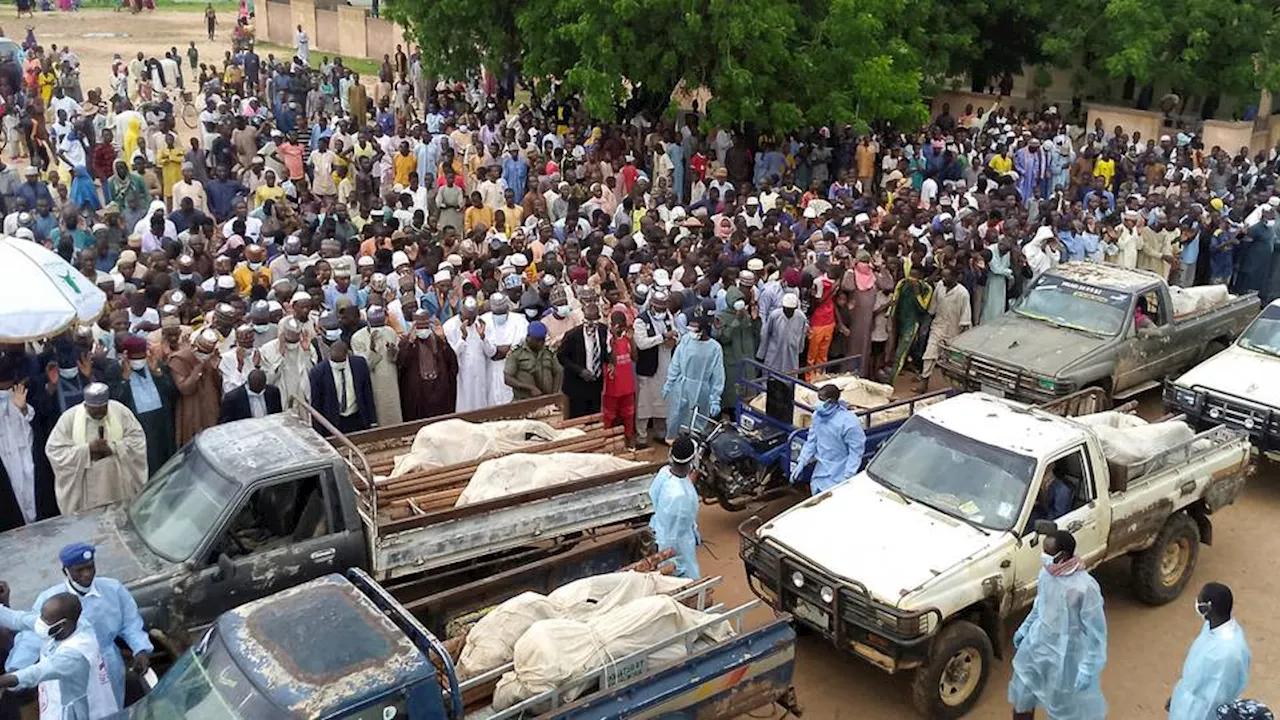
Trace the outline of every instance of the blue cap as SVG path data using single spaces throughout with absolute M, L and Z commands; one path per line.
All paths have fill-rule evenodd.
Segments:
M 90 544 L 81 542 L 67 545 L 60 550 L 59 554 L 59 558 L 63 567 L 68 568 L 88 563 L 93 562 L 96 552 L 95 547 Z
M 536 339 L 545 339 L 547 332 L 546 326 L 540 321 L 534 321 L 529 323 L 527 331 L 527 336 Z

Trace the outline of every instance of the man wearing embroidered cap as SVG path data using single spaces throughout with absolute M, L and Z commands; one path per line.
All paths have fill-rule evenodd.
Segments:
M 221 358 L 218 352 L 219 334 L 211 328 L 205 328 L 194 334 L 191 343 L 169 356 L 168 361 L 179 396 L 176 411 L 176 439 L 179 446 L 184 445 L 199 432 L 216 424 L 220 410 L 221 382 L 219 367 Z
M 130 648 L 133 658 L 132 669 L 144 674 L 150 666 L 150 655 L 154 649 L 146 631 L 135 600 L 119 580 L 96 575 L 96 548 L 91 544 L 80 542 L 64 546 L 58 554 L 64 579 L 40 593 L 33 604 L 33 612 L 38 612 L 50 598 L 62 593 L 72 594 L 79 599 L 81 606 L 81 619 L 89 622 L 96 637 L 116 702 L 122 705 L 125 698 L 125 665 L 116 641 L 121 640 Z M 21 633 L 7 661 L 8 666 L 17 669 L 28 667 L 38 660 L 43 639 L 32 633 Z
M 75 513 L 131 499 L 137 494 L 148 476 L 145 433 L 134 416 L 124 405 L 109 398 L 109 388 L 104 384 L 94 382 L 85 389 L 83 403 L 64 412 L 53 428 L 45 449 L 55 476 L 55 491 L 59 507 L 63 514 Z
M 489 299 L 489 312 L 480 317 L 488 329 L 486 340 L 489 344 L 486 349 L 489 358 L 488 369 L 489 405 L 506 404 L 511 401 L 513 396 L 511 387 L 506 384 L 504 374 L 505 360 L 511 349 L 523 341 L 527 332 L 528 322 L 524 316 L 517 313 L 510 313 L 511 303 L 507 296 L 501 293 L 494 293 Z

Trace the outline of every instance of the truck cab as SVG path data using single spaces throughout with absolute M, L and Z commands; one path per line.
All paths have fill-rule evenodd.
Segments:
M 366 542 L 346 467 L 332 447 L 308 425 L 293 415 L 282 414 L 216 426 L 202 433 L 156 473 L 132 502 L 76 515 L 64 516 L 0 534 L 0 551 L 17 557 L 35 548 L 47 549 L 51 556 L 24 563 L 8 577 L 16 606 L 28 605 L 40 591 L 62 580 L 53 555 L 62 544 L 86 540 L 96 544 L 98 572 L 124 582 L 133 592 L 147 626 L 174 633 L 212 621 L 218 615 L 245 602 L 347 567 L 368 567 Z
M 1062 527 L 1077 538 L 1077 554 L 1090 566 L 1133 553 L 1134 592 L 1147 603 L 1162 604 L 1178 596 L 1189 580 L 1201 542 L 1212 540 L 1208 515 L 1233 500 L 1249 469 L 1248 445 L 1242 434 L 1220 428 L 1131 467 L 1110 462 L 1096 431 L 1090 425 L 985 394 L 972 392 L 920 409 L 888 440 L 864 471 L 766 522 L 756 518 L 741 525 L 742 553 L 751 589 L 777 610 L 787 612 L 837 646 L 890 672 L 914 671 L 913 701 L 926 717 L 960 717 L 977 701 L 1012 616 L 1035 600 L 1043 533 Z M 1048 514 L 1041 495 L 1050 481 L 1070 488 L 1070 507 L 1057 517 Z

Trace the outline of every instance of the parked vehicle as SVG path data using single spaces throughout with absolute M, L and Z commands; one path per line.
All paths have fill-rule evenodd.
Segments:
M 1164 391 L 1164 404 L 1172 412 L 1183 413 L 1199 428 L 1222 423 L 1246 432 L 1259 450 L 1268 455 L 1280 454 L 1280 299 L 1269 304 L 1234 343 L 1167 384 Z
M 1074 262 L 1061 265 L 1041 276 L 1022 299 L 1010 311 L 960 334 L 942 349 L 939 366 L 956 387 L 1033 403 L 1051 400 L 1091 386 L 1102 388 L 1115 398 L 1124 399 L 1160 385 L 1165 377 L 1176 375 L 1227 346 L 1242 331 L 1259 309 L 1256 293 L 1229 297 L 1218 306 L 1178 316 L 1167 282 L 1156 273 L 1097 263 Z M 1144 303 L 1151 327 L 1137 327 L 1134 316 L 1140 300 Z
M 795 707 L 792 679 L 796 636 L 786 619 L 776 619 L 755 631 L 741 632 L 741 618 L 756 602 L 733 609 L 707 608 L 709 581 L 677 594 L 718 615 L 709 625 L 731 621 L 740 632 L 722 643 L 698 640 L 704 625 L 673 636 L 501 712 L 484 708 L 495 679 L 513 668 L 510 664 L 460 683 L 447 648 L 412 613 L 362 571 L 353 569 L 347 575 L 331 574 L 222 613 L 196 645 L 179 660 L 151 693 L 117 717 L 141 720 L 184 717 L 205 720 L 275 720 L 279 718 L 454 720 L 475 716 L 496 720 L 537 717 L 546 720 L 601 720 L 618 717 L 723 720 L 778 702 Z M 657 654 L 680 643 L 691 649 L 683 660 L 663 663 Z M 563 697 L 569 688 L 586 688 L 581 698 L 568 702 Z
M 28 606 L 40 591 L 62 580 L 56 560 L 59 547 L 77 540 L 96 544 L 98 573 L 120 580 L 132 591 L 148 629 L 179 651 L 199 629 L 227 610 L 329 573 L 360 567 L 408 598 L 423 598 L 495 573 L 518 569 L 532 582 L 573 579 L 565 573 L 625 565 L 644 556 L 643 526 L 651 509 L 647 488 L 657 464 L 482 502 L 394 519 L 378 504 L 378 489 L 366 452 L 389 442 L 409 440 L 425 422 L 412 422 L 347 438 L 333 429 L 327 439 L 292 412 L 216 426 L 201 433 L 151 478 L 136 499 L 126 504 L 47 520 L 0 534 L 0 554 L 31 559 L 11 567 L 6 576 L 15 606 Z M 539 399 L 457 416 L 478 421 L 543 413 L 549 401 Z M 556 555 L 580 549 L 573 568 L 555 562 Z
M 739 374 L 736 422 L 721 422 L 696 413 L 689 432 L 698 443 L 699 451 L 695 463 L 695 485 L 704 503 L 717 502 L 728 511 L 742 511 L 752 502 L 762 501 L 789 491 L 791 474 L 808 434 L 808 427 L 796 425 L 797 412 L 813 413 L 814 406 L 796 398 L 798 388 L 808 389 L 816 399 L 817 386 L 801 378 L 806 371 L 818 372 L 843 369 L 849 365 L 849 358 L 841 359 L 793 371 L 781 371 L 744 358 Z M 866 433 L 864 463 L 870 459 L 878 447 L 918 408 L 955 394 L 954 390 L 941 390 L 871 408 L 856 410 Z M 763 409 L 753 405 L 752 400 L 762 395 L 764 399 Z
M 912 699 L 920 714 L 932 718 L 960 718 L 978 701 L 990 675 L 993 658 L 1003 658 L 1002 639 L 1016 612 L 1029 606 L 1035 596 L 1043 535 L 1059 527 L 1074 533 L 1078 554 L 1089 567 L 1123 556 L 1132 558 L 1133 591 L 1141 601 L 1158 606 L 1179 597 L 1191 578 L 1201 543 L 1212 543 L 1211 515 L 1235 500 L 1252 466 L 1247 435 L 1222 426 L 1133 464 L 1110 463 L 1095 429 L 1070 417 L 1100 409 L 1106 397 L 1097 388 L 1039 409 L 981 393 L 964 394 L 918 410 L 883 446 L 863 473 L 766 521 L 753 517 L 740 525 L 741 551 L 752 592 L 838 647 L 893 673 L 913 670 Z M 1053 522 L 1029 522 L 1043 479 L 1051 470 L 1074 490 L 1071 510 Z

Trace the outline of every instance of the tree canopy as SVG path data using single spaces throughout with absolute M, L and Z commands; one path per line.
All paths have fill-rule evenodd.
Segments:
M 675 88 L 709 90 L 708 120 L 717 126 L 742 122 L 782 132 L 809 124 L 892 122 L 908 128 L 927 117 L 922 98 L 949 77 L 971 76 L 974 85 L 1043 60 L 1086 67 L 1086 71 L 1110 78 L 1165 79 L 1186 92 L 1232 92 L 1280 87 L 1280 13 L 1274 3 L 1252 0 L 921 0 L 385 0 L 385 15 L 405 26 L 420 47 L 426 71 L 455 78 L 484 65 L 494 72 L 511 66 L 525 78 L 558 79 L 566 91 L 578 94 L 596 117 L 611 117 L 627 98 L 662 111 Z

